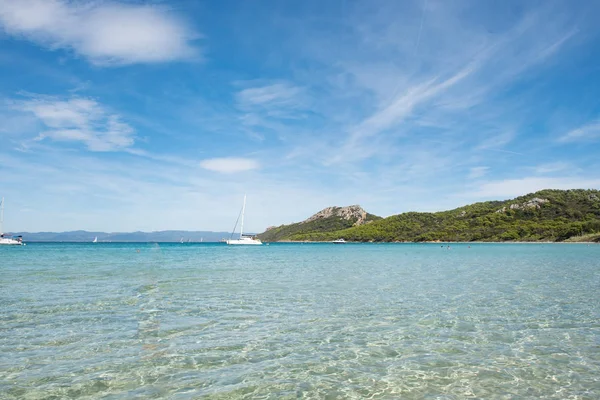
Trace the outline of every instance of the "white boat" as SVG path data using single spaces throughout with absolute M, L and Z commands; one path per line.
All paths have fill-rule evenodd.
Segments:
M 3 233 L 0 233 L 0 245 L 24 245 L 24 244 L 22 240 L 22 236 L 5 237 Z
M 333 241 L 332 242 L 332 243 L 337 244 L 343 244 L 347 242 L 342 238 L 341 238 Z
M 20 236 L 5 237 L 4 233 L 3 232 L 4 198 L 2 198 L 0 202 L 0 245 L 23 245 L 22 237 Z
M 96 236 L 92 242 L 94 243 L 97 243 L 98 239 Z
M 246 201 L 246 195 L 244 195 L 244 201 L 241 213 L 241 221 L 240 234 L 239 239 L 234 239 L 232 238 L 234 234 L 235 230 L 237 226 L 237 220 L 233 230 L 232 234 L 229 240 L 225 240 L 228 245 L 262 245 L 262 242 L 258 239 L 252 236 L 247 236 L 249 235 L 244 236 L 243 233 L 244 218 Z M 239 221 L 239 215 L 238 218 Z

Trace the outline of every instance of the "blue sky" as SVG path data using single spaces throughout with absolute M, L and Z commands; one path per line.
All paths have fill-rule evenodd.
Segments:
M 57 231 L 78 229 L 116 231 L 177 229 L 198 230 L 231 230 L 244 194 L 248 193 L 247 230 L 261 232 L 266 226 L 299 221 L 327 206 L 357 204 L 382 217 L 403 212 L 444 210 L 477 201 L 509 198 L 545 188 L 600 188 L 600 24 L 600 3 L 593 1 L 325 1 L 132 1 L 0 0 L 0 195 L 6 197 L 5 227 L 6 231 Z

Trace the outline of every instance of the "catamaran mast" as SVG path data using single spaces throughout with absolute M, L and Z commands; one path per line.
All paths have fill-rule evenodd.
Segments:
M 242 239 L 243 232 L 244 218 L 245 209 L 246 201 L 246 193 L 244 196 L 244 199 L 242 211 L 241 225 L 240 232 L 240 239 Z
M 3 234 L 3 221 L 4 203 L 4 198 L 3 196 L 0 202 L 0 234 Z

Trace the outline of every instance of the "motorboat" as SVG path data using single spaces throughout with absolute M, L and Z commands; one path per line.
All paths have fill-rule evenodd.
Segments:
M 23 241 L 22 236 L 16 236 L 6 237 L 5 237 L 4 233 L 0 234 L 0 245 L 24 245 Z

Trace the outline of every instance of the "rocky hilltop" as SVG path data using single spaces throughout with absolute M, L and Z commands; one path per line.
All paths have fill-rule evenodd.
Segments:
M 320 211 L 301 223 L 304 224 L 321 219 L 325 219 L 333 217 L 338 217 L 348 221 L 355 221 L 351 226 L 358 226 L 366 223 L 373 219 L 368 218 L 368 213 L 359 205 L 351 205 L 353 206 L 341 207 L 328 207 Z
M 275 227 L 260 235 L 261 239 L 268 241 L 329 241 L 344 237 L 346 241 L 369 242 L 417 242 L 440 241 L 600 241 L 600 190 L 576 189 L 574 190 L 544 190 L 509 200 L 481 202 L 446 211 L 431 213 L 409 212 L 388 217 L 384 219 L 366 213 L 360 206 L 338 207 L 329 207 L 300 223 Z
M 517 210 L 536 209 L 540 209 L 544 204 L 549 203 L 549 200 L 535 197 L 535 198 L 519 204 L 520 203 L 510 204 L 508 207 L 509 210 Z M 507 207 L 505 206 L 495 212 L 499 213 L 501 212 L 504 213 L 507 211 Z
M 329 232 L 333 232 L 349 228 L 361 226 L 380 219 L 381 217 L 368 213 L 359 205 L 353 205 L 344 207 L 328 207 L 318 212 L 302 222 L 278 226 L 271 226 L 263 233 L 257 236 L 264 241 L 294 240 L 294 236 L 318 233 Z

